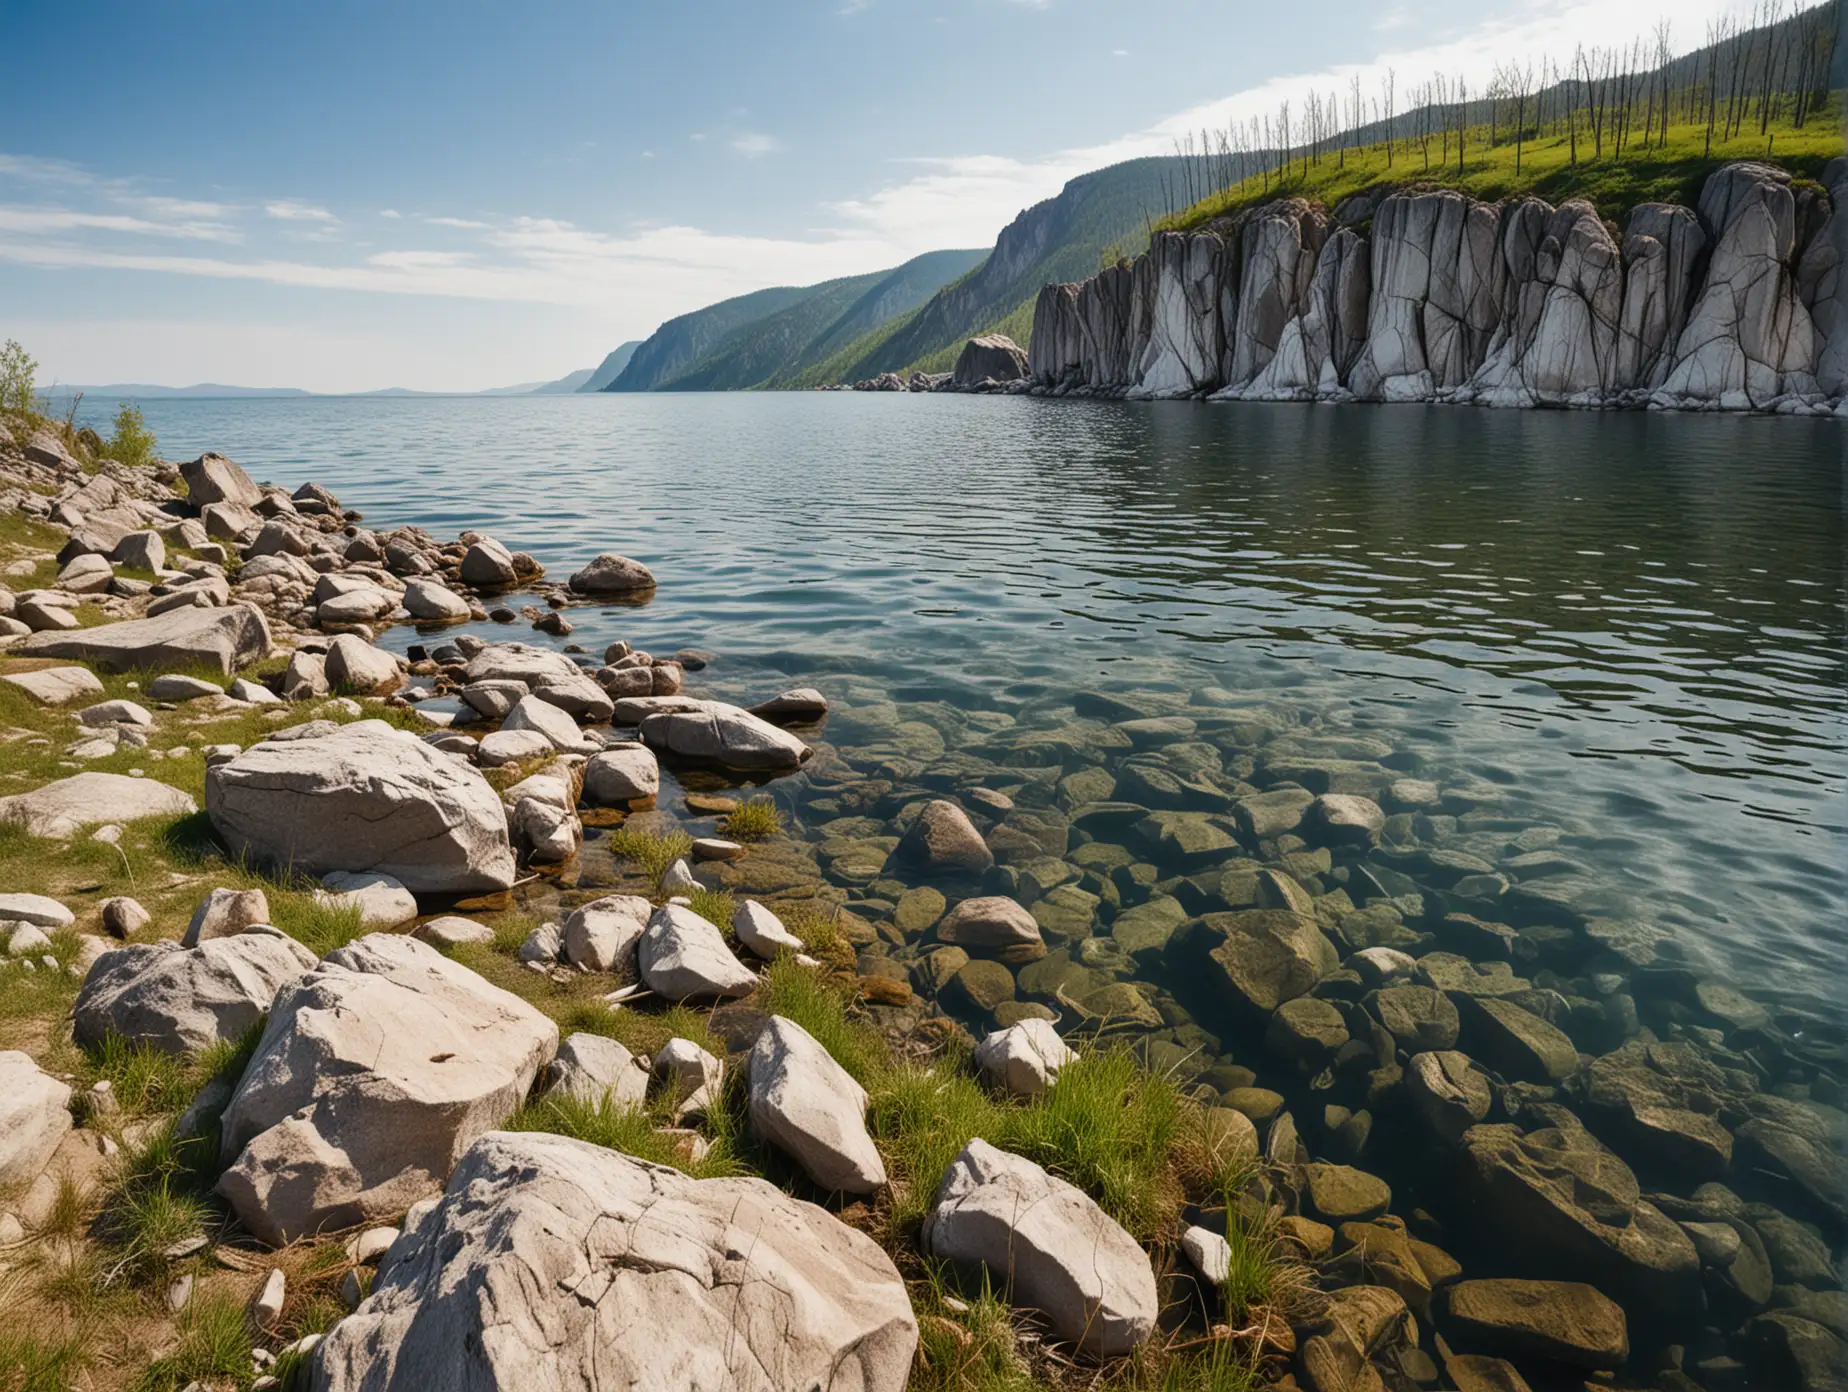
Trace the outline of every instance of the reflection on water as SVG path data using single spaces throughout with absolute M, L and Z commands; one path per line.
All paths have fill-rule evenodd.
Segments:
M 1835 422 L 1398 408 L 1200 407 L 825 394 L 709 397 L 151 402 L 145 410 L 172 457 L 215 447 L 276 482 L 323 481 L 377 524 L 492 530 L 560 572 L 601 548 L 637 555 L 660 575 L 660 598 L 642 610 L 581 611 L 575 640 L 596 651 L 617 636 L 658 651 L 698 645 L 722 656 L 707 676 L 717 688 L 758 695 L 785 678 L 821 683 L 833 697 L 1019 713 L 1082 688 L 1271 695 L 1321 721 L 1374 730 L 1432 774 L 1495 784 L 1520 816 L 1571 830 L 1577 855 L 1698 954 L 1717 954 L 1756 991 L 1836 1011 L 1843 936 L 1845 654 L 1841 427 Z

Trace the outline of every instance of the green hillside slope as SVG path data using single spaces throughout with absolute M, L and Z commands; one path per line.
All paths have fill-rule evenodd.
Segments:
M 945 370 L 968 337 L 1009 323 L 1019 328 L 1024 306 L 1029 326 L 1031 302 L 1044 283 L 1080 279 L 1095 273 L 1109 251 L 1133 255 L 1145 245 L 1148 225 L 1166 215 L 1169 193 L 1163 179 L 1172 180 L 1183 161 L 1173 157 L 1151 157 L 1118 164 L 1071 180 L 1057 196 L 1026 209 L 1001 233 L 993 251 L 981 265 L 937 293 L 906 320 L 872 332 L 817 364 L 789 385 L 807 386 L 856 380 L 890 370 Z

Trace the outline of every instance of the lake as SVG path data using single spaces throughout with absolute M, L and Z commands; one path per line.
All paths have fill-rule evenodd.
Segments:
M 619 550 L 651 565 L 661 588 L 646 608 L 573 611 L 577 641 L 595 652 L 619 636 L 655 652 L 702 647 L 719 659 L 695 680 L 739 696 L 813 683 L 837 702 L 830 741 L 884 743 L 912 704 L 1048 718 L 1082 689 L 1174 695 L 1214 689 L 1392 744 L 1395 768 L 1496 789 L 1503 813 L 1560 828 L 1599 890 L 1756 994 L 1833 1016 L 1840 1012 L 1848 851 L 1843 439 L 1838 423 L 1756 418 L 1399 408 L 1100 403 L 877 393 L 494 398 L 150 401 L 144 409 L 169 458 L 219 449 L 269 481 L 326 483 L 373 525 L 490 530 L 561 576 L 597 550 Z

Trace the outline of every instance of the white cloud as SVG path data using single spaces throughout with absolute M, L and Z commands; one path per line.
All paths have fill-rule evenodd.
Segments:
M 395 220 L 400 219 L 402 214 L 396 210 L 387 208 L 380 210 L 379 216 L 386 219 Z
M 424 220 L 430 224 L 465 230 L 484 230 L 491 226 L 488 222 L 445 216 L 432 216 Z
M 1121 48 L 1112 49 L 1112 56 L 1120 58 L 1129 56 L 1129 50 Z
M 218 223 L 197 220 L 163 221 L 121 214 L 81 212 L 61 207 L 0 204 L 0 231 L 33 234 L 81 231 L 96 231 L 234 243 L 241 240 L 241 234 L 234 228 Z
M 756 158 L 778 151 L 783 147 L 778 139 L 768 134 L 756 132 L 745 132 L 733 138 L 730 143 L 733 151 L 748 158 Z
M 291 222 L 304 222 L 335 225 L 340 220 L 324 207 L 295 200 L 284 199 L 264 203 L 263 210 L 268 218 Z

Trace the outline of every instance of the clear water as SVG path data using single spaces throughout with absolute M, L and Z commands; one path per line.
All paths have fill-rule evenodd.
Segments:
M 841 710 L 829 735 L 851 754 L 854 704 L 939 702 L 1042 722 L 1078 689 L 1263 694 L 1323 725 L 1379 733 L 1420 776 L 1498 784 L 1508 814 L 1567 830 L 1573 853 L 1631 913 L 1670 928 L 1687 952 L 1762 997 L 1838 1017 L 1847 932 L 1848 792 L 1842 427 L 1832 422 L 1647 415 L 1051 402 L 1021 399 L 812 394 L 498 399 L 152 401 L 144 409 L 169 458 L 217 448 L 268 481 L 326 483 L 379 528 L 414 522 L 444 536 L 477 527 L 535 554 L 557 575 L 606 548 L 644 559 L 661 583 L 647 607 L 573 610 L 577 642 L 594 651 L 618 636 L 656 652 L 699 646 L 720 656 L 700 680 L 727 694 L 763 696 L 796 681 L 822 686 Z

